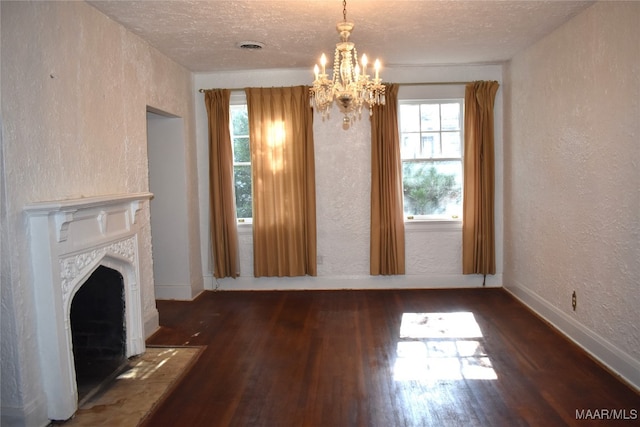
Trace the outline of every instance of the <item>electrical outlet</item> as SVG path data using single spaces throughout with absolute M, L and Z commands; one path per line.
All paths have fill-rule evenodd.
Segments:
M 573 311 L 576 311 L 577 301 L 577 295 L 575 291 L 575 289 L 572 294 L 572 305 Z

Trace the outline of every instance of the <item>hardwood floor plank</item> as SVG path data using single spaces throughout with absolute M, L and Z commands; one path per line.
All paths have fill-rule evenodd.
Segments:
M 151 345 L 203 345 L 207 347 L 192 370 L 146 421 L 145 426 L 285 426 L 339 427 L 442 426 L 581 426 L 588 422 L 576 419 L 576 410 L 620 409 L 630 416 L 640 411 L 640 395 L 612 375 L 501 289 L 469 289 L 465 290 L 425 290 L 206 292 L 192 302 L 158 301 L 161 329 L 147 341 Z M 611 425 L 612 420 L 591 420 L 587 425 Z M 638 419 L 626 421 L 624 425 L 638 425 Z

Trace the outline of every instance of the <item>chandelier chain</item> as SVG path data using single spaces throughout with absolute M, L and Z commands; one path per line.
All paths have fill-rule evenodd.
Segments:
M 347 13 L 346 10 L 346 0 L 343 0 L 343 19 L 345 23 L 347 21 L 346 14 Z

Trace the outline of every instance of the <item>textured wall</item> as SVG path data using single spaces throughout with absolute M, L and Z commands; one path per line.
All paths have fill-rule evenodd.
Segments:
M 605 348 L 597 357 L 617 359 L 638 379 L 640 367 L 640 163 L 640 2 L 607 2 L 598 3 L 512 60 L 508 71 L 505 148 L 505 285 L 569 331 L 579 331 L 574 337 L 584 345 Z M 577 292 L 577 311 L 571 309 L 571 292 Z
M 13 248 L 6 261 L 3 251 L 2 302 L 2 407 L 3 425 L 26 418 L 29 425 L 41 423 L 44 400 L 39 382 L 33 299 L 30 289 L 30 272 L 27 231 L 22 210 L 25 204 L 32 202 L 148 190 L 146 123 L 146 108 L 150 106 L 185 118 L 185 140 L 189 141 L 188 167 L 195 168 L 192 85 L 191 74 L 165 57 L 84 2 L 1 2 L 2 119 L 6 224 L 3 217 L 2 237 L 4 246 Z M 157 321 L 154 294 L 148 205 L 140 214 L 143 222 L 140 259 L 144 320 L 150 324 Z M 199 241 L 192 248 L 198 255 L 192 269 L 200 272 Z M 196 207 L 195 177 L 191 182 L 190 198 Z M 197 238 L 197 219 L 192 232 Z M 5 265 L 9 267 L 9 275 L 4 274 Z M 197 207 L 190 213 L 197 215 Z
M 314 134 L 316 165 L 316 179 L 317 227 L 318 237 L 317 254 L 323 258 L 322 264 L 318 265 L 318 276 L 369 275 L 369 245 L 371 174 L 370 122 L 367 109 L 360 120 L 352 124 L 348 130 L 343 129 L 342 122 L 343 115 L 335 108 L 330 119 L 322 120 L 321 115 L 314 114 Z

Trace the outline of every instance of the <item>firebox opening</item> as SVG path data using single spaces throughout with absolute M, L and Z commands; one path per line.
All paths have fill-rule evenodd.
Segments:
M 70 316 L 74 361 L 79 402 L 83 400 L 98 389 L 106 382 L 112 378 L 126 361 L 125 301 L 123 276 L 117 271 L 103 266 L 99 266 L 76 293 L 71 303 Z

